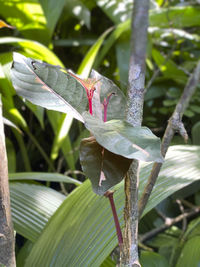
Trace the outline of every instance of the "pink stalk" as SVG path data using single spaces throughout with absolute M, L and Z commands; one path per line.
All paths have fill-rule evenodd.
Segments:
M 110 191 L 107 191 L 105 194 L 105 196 L 109 198 L 109 200 L 112 211 L 115 224 L 116 231 L 119 245 L 120 250 L 121 250 L 123 242 L 123 239 L 121 230 L 116 209 L 113 197 L 114 192 Z
M 104 122 L 108 121 L 107 120 L 107 108 L 108 104 L 106 102 L 104 98 L 104 104 L 103 102 L 104 110 Z
M 115 93 L 111 93 L 106 97 L 108 98 L 104 98 L 103 104 L 104 110 L 104 122 L 108 121 L 107 120 L 107 109 L 109 102 L 110 99 L 112 95 L 116 94 Z
M 110 191 L 108 191 L 103 195 L 106 197 L 108 197 L 112 211 L 113 216 L 115 224 L 116 231 L 119 245 L 120 251 L 121 251 L 123 243 L 123 239 L 121 230 L 118 217 L 116 210 L 116 209 L 113 196 L 114 192 Z M 114 94 L 112 93 L 108 95 L 106 99 L 105 97 L 103 102 L 104 112 L 104 122 L 108 121 L 107 120 L 107 108 L 109 103 L 110 97 Z
M 89 106 L 89 112 L 92 116 L 93 113 L 92 108 L 92 98 L 88 98 Z

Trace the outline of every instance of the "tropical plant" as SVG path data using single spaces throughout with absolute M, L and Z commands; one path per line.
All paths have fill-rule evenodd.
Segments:
M 17 28 L 13 29 L 6 28 L 1 31 L 0 76 L 0 91 L 2 95 L 4 117 L 18 128 L 6 126 L 6 140 L 10 177 L 11 204 L 14 226 L 17 233 L 17 266 L 47 266 L 51 265 L 88 266 L 114 266 L 118 255 L 117 242 L 109 205 L 105 198 L 97 196 L 92 192 L 90 183 L 85 178 L 80 169 L 78 158 L 80 142 L 84 138 L 89 137 L 89 132 L 83 128 L 82 124 L 74 120 L 71 115 L 43 109 L 17 97 L 10 80 L 10 72 L 13 50 L 30 58 L 38 59 L 51 64 L 72 69 L 83 78 L 87 78 L 93 67 L 104 75 L 110 78 L 120 87 L 125 95 L 128 73 L 130 26 L 131 3 L 123 6 L 123 10 L 119 8 L 124 2 L 119 0 L 111 6 L 109 2 L 95 1 L 34 1 L 30 2 L 9 0 L 0 2 L 0 16 L 8 23 Z M 198 244 L 199 228 L 198 224 L 199 190 L 199 146 L 187 145 L 176 135 L 172 142 L 179 145 L 170 148 L 155 187 L 139 225 L 139 231 L 141 238 L 139 245 L 141 252 L 140 257 L 142 266 L 151 266 L 154 262 L 159 265 L 184 266 L 195 265 L 199 260 Z M 150 24 L 148 31 L 148 46 L 146 64 L 146 90 L 143 123 L 161 138 L 166 124 L 182 92 L 187 79 L 199 57 L 199 1 L 160 1 L 151 1 Z M 195 139 L 190 139 L 193 126 L 199 121 L 199 90 L 197 90 L 191 100 L 184 114 L 184 123 L 189 135 L 190 145 Z M 114 196 L 121 227 L 123 227 L 123 181 L 116 187 Z M 148 163 L 141 167 L 139 193 L 140 197 L 152 165 Z M 193 136 L 198 136 L 198 127 L 194 127 Z M 175 219 L 182 215 L 177 224 Z M 196 216 L 192 221 L 188 216 Z M 168 218 L 175 218 L 170 223 Z

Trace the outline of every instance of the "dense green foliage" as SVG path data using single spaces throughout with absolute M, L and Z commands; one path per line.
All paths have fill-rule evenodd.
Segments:
M 26 56 L 42 60 L 48 63 L 71 69 L 84 77 L 88 76 L 92 68 L 111 79 L 126 93 L 130 47 L 130 16 L 132 8 L 131 2 L 119 1 L 112 1 L 89 0 L 80 0 L 70 1 L 66 0 L 30 1 L 8 0 L 0 2 L 0 17 L 16 29 L 5 28 L 0 31 L 0 92 L 2 96 L 4 117 L 13 123 L 15 127 L 6 126 L 7 149 L 9 164 L 11 200 L 14 225 L 17 233 L 16 246 L 18 266 L 108 266 L 115 266 L 117 251 L 117 242 L 109 205 L 106 199 L 95 195 L 88 180 L 83 175 L 79 161 L 79 148 L 81 140 L 90 135 L 80 122 L 73 120 L 72 115 L 44 109 L 18 97 L 11 84 L 10 73 L 13 50 Z M 200 55 L 200 6 L 198 1 L 173 1 L 151 0 L 150 25 L 148 32 L 148 42 L 146 66 L 146 89 L 143 125 L 148 126 L 157 135 L 162 137 L 167 122 Z M 175 217 L 189 209 L 189 213 L 200 205 L 200 155 L 199 143 L 200 137 L 200 91 L 198 87 L 182 119 L 190 137 L 190 146 L 185 145 L 179 136 L 175 136 L 172 144 L 181 144 L 170 149 L 143 217 L 140 222 L 139 233 L 144 234 L 165 223 L 164 218 Z M 140 245 L 141 262 L 143 266 L 197 266 L 200 261 L 200 220 L 198 215 L 187 219 L 152 237 Z M 123 226 L 123 182 L 116 187 L 115 197 L 121 223 Z M 142 165 L 140 176 L 140 195 L 151 168 L 151 164 Z

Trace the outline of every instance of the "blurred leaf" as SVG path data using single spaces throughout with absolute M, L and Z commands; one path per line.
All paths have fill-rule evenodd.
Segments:
M 111 152 L 122 156 L 131 159 L 136 159 L 144 161 L 153 161 L 162 162 L 163 160 L 160 149 L 160 139 L 153 134 L 149 128 L 145 127 L 133 127 L 125 121 L 116 120 L 112 120 L 104 123 L 104 122 L 92 116 L 88 112 L 84 112 L 83 117 L 85 121 L 85 127 L 92 133 L 99 144 Z
M 106 37 L 113 29 L 114 28 L 110 28 L 104 32 L 98 39 L 95 43 L 90 49 L 84 58 L 77 72 L 80 75 L 84 78 L 88 78 L 90 72 L 94 63 L 96 57 L 103 42 Z
M 171 7 L 151 10 L 149 16 L 150 22 L 150 26 L 153 26 L 163 28 L 171 28 L 171 25 L 173 25 L 173 28 L 182 28 L 186 27 L 199 26 L 200 24 L 200 8 L 197 6 L 179 6 L 181 7 L 175 6 L 177 7 Z
M 46 18 L 47 24 L 47 26 L 49 30 L 51 35 L 52 35 L 53 32 L 57 22 L 60 16 L 66 1 L 67 0 L 56 0 L 58 1 L 50 0 L 39 0 L 40 3 L 44 12 Z
M 78 186 L 78 185 L 82 184 L 82 183 L 68 176 L 57 173 L 53 173 L 37 172 L 22 172 L 20 173 L 9 173 L 9 180 L 12 181 L 18 180 L 16 181 L 25 180 L 30 180 L 43 181 L 60 182 L 70 183 L 74 184 Z
M 10 70 L 12 62 L 12 53 L 8 52 L 10 53 L 1 53 L 0 56 L 0 81 L 1 85 L 0 89 L 3 96 L 6 97 L 7 101 L 12 105 L 13 105 L 13 101 L 12 97 L 15 93 L 12 84 L 10 80 Z
M 110 255 L 101 265 L 100 267 L 115 267 L 116 265 L 116 264 L 112 259 Z
M 192 128 L 192 141 L 194 145 L 200 145 L 200 121 L 198 121 Z
M 185 244 L 183 248 L 177 263 L 176 266 L 177 267 L 192 267 L 190 266 L 198 267 L 200 263 L 200 236 L 196 236 L 188 240 Z
M 45 44 L 48 44 L 50 41 L 50 32 L 48 28 L 47 29 L 46 21 L 41 7 L 37 0 L 27 1 L 29 0 L 20 1 L 22 0 L 8 0 L 6 1 L 0 1 L 0 15 L 4 18 L 5 18 L 7 22 L 16 27 L 17 29 L 24 37 L 40 41 Z
M 188 109 L 184 112 L 184 115 L 190 118 L 194 116 L 195 114 L 195 113 Z
M 74 158 L 74 159 L 76 163 L 79 158 L 79 150 L 80 144 L 82 140 L 82 139 L 87 138 L 91 135 L 90 134 L 89 132 L 85 127 L 84 130 L 81 131 L 81 132 L 73 144 Z
M 131 17 L 132 9 L 133 5 L 132 1 L 125 1 L 117 0 L 111 1 L 107 0 L 103 1 L 99 0 L 95 0 L 96 3 L 104 12 L 115 24 L 117 24 L 126 20 Z
M 44 186 L 32 184 L 23 183 L 15 182 L 10 182 L 11 205 L 12 217 L 14 223 L 14 227 L 17 232 L 31 241 L 35 242 L 41 233 L 42 230 L 52 215 L 64 200 L 65 196 L 50 188 Z
M 14 27 L 8 24 L 2 20 L 0 20 L 0 28 L 2 28 L 6 27 L 7 28 L 14 29 Z
M 43 122 L 44 116 L 44 108 L 43 108 L 40 106 L 35 105 L 28 101 L 25 101 L 26 106 L 31 110 L 38 120 L 40 124 L 40 125 L 44 130 L 44 120 Z
M 104 195 L 110 188 L 119 183 L 123 179 L 129 168 L 132 160 L 123 157 L 112 153 L 101 146 L 97 143 L 94 137 L 88 137 L 90 138 L 83 139 L 81 143 L 80 150 L 80 162 L 83 170 L 86 175 L 91 181 L 94 192 L 99 195 Z
M 179 241 L 178 237 L 166 234 L 167 233 L 163 233 L 159 234 L 155 237 L 149 241 L 148 240 L 148 245 L 149 245 L 155 248 L 168 247 L 176 247 L 174 246 L 178 245 Z
M 25 264 L 26 259 L 30 252 L 33 246 L 33 243 L 31 241 L 27 240 L 20 250 L 17 254 L 17 257 L 16 262 L 18 267 L 23 267 Z
M 65 0 L 65 4 L 63 12 L 63 17 L 61 17 L 62 20 L 66 20 L 69 19 L 70 16 L 72 16 L 80 20 L 80 23 L 84 22 L 88 29 L 90 29 L 91 15 L 90 11 L 86 6 L 85 4 L 87 4 L 88 0 L 84 5 L 84 3 L 83 1 L 77 0 L 72 0 L 74 1 L 69 0 Z
M 14 128 L 21 134 L 22 134 L 21 130 L 12 122 L 9 120 L 3 117 L 3 122 L 4 124 Z
M 70 141 L 69 136 L 68 137 L 69 132 L 73 119 L 73 117 L 67 114 L 62 114 L 61 118 L 57 127 L 56 126 L 55 136 L 52 147 L 51 153 L 51 157 L 54 161 L 58 156 L 58 153 L 60 149 L 62 146 L 63 144 L 65 147 L 66 143 L 66 138 L 68 139 L 68 143 Z M 64 143 L 65 141 L 65 145 Z
M 35 229 L 32 227 L 33 234 L 37 237 L 34 240 L 40 235 L 31 252 L 27 260 L 26 266 L 50 266 L 48 265 L 59 266 L 98 266 L 105 260 L 117 244 L 117 240 L 113 221 L 109 204 L 106 198 L 95 195 L 91 190 L 90 183 L 86 181 L 69 195 L 51 219 L 41 235 L 41 228 L 44 227 L 43 218 L 38 214 L 39 218 L 37 220 L 39 226 Z M 178 190 L 197 180 L 200 176 L 200 148 L 197 146 L 172 146 L 167 153 L 167 158 L 162 168 L 158 179 L 147 206 L 143 215 L 145 214 L 164 199 Z M 115 193 L 115 201 L 121 223 L 123 222 L 124 192 L 123 187 L 123 183 L 120 183 Z M 140 178 L 139 194 L 140 196 L 146 183 L 146 178 L 152 168 L 152 164 L 142 164 L 140 172 Z M 24 208 L 19 210 L 17 204 L 13 211 L 14 215 L 16 213 L 25 220 L 21 226 L 24 231 L 23 235 L 27 236 L 25 225 L 27 225 L 29 216 L 25 218 L 23 214 Z M 38 201 L 36 202 L 30 199 L 33 207 L 29 212 L 34 210 L 36 216 Z M 28 199 L 34 195 L 27 192 L 26 197 Z
M 13 145 L 13 144 L 10 139 L 6 138 L 6 147 L 8 162 L 8 171 L 11 172 L 15 172 L 16 170 L 16 154 L 15 149 Z
M 124 119 L 125 117 L 126 99 L 123 93 L 122 92 L 111 80 L 100 74 L 96 71 L 92 69 L 91 76 L 91 77 L 98 81 L 95 86 L 96 90 L 94 91 L 93 102 L 93 114 L 102 120 L 104 116 L 103 115 L 102 104 L 105 98 L 106 100 L 110 94 L 111 95 L 107 108 L 107 120 L 116 119 Z M 98 97 L 99 98 L 100 104 L 99 102 L 100 107 L 99 107 L 98 106 L 97 99 L 96 100 L 94 99 Z M 98 114 L 96 113 L 99 113 L 95 111 L 99 108 L 100 110 L 100 116 L 97 116 Z
M 11 74 L 13 84 L 17 92 L 20 96 L 24 97 L 31 102 L 46 108 L 71 114 L 72 116 L 81 121 L 83 121 L 82 117 L 80 113 L 86 110 L 87 102 L 87 98 L 85 88 L 81 85 L 79 81 L 67 73 L 62 72 L 58 67 L 46 63 L 42 63 L 38 61 L 27 58 L 20 54 L 15 53 L 13 58 L 14 62 Z
M 118 42 L 116 46 L 116 48 L 117 64 L 119 69 L 120 81 L 122 84 L 122 86 L 127 84 L 128 82 L 128 73 L 130 57 L 130 45 L 128 39 L 127 42 Z
M 162 84 L 158 85 L 154 85 L 152 86 L 148 89 L 146 94 L 145 95 L 145 101 L 151 100 L 157 98 L 158 98 L 165 95 L 166 93 L 167 88 Z
M 105 42 L 105 43 L 101 51 L 100 52 L 98 57 L 95 62 L 94 67 L 95 68 L 97 68 L 100 64 L 102 60 L 103 60 L 105 56 L 111 48 L 113 45 L 118 39 L 122 34 L 123 33 L 128 31 L 129 29 L 130 31 L 130 20 L 128 20 L 126 21 L 121 23 L 116 26 L 116 27 L 110 35 Z
M 198 235 L 200 235 L 200 217 L 198 217 L 196 218 L 191 221 L 190 222 L 188 226 L 186 231 L 185 232 L 183 236 L 183 241 L 187 240 L 188 239 L 192 238 Z
M 163 75 L 169 79 L 172 79 L 180 83 L 181 84 L 185 84 L 187 80 L 187 76 L 186 75 L 183 71 L 179 69 L 173 61 L 169 59 L 165 59 L 165 57 L 156 49 L 152 49 L 152 56 L 154 60 L 157 64 L 161 71 Z
M 51 154 L 51 158 L 53 159 L 57 157 L 60 148 L 61 149 L 62 149 L 63 154 L 68 165 L 70 169 L 70 170 L 74 171 L 75 169 L 75 163 L 74 156 L 72 152 L 72 146 L 69 134 L 69 128 L 71 125 L 72 121 L 72 117 L 68 114 L 61 114 L 57 112 L 51 110 L 47 110 L 47 115 L 54 132 L 54 139 Z
M 25 52 L 25 54 L 31 57 L 38 59 L 40 59 L 49 63 L 50 64 L 58 65 L 62 67 L 64 67 L 64 66 L 57 56 L 49 49 L 45 46 L 38 42 L 26 39 L 19 38 L 13 37 L 4 37 L 0 38 L 0 44 L 19 45 Z
M 194 112 L 199 114 L 200 112 L 200 107 L 196 105 L 190 104 L 190 106 L 189 106 L 192 111 L 194 111 Z
M 166 259 L 161 255 L 157 253 L 149 251 L 141 251 L 140 260 L 140 264 L 141 262 L 142 267 L 168 267 L 169 265 Z

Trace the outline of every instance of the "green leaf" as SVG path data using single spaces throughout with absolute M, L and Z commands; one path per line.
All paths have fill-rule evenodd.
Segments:
M 25 265 L 25 261 L 31 250 L 33 246 L 33 243 L 31 241 L 27 240 L 23 246 L 17 254 L 17 258 L 16 260 L 17 266 L 23 267 Z
M 143 267 L 168 267 L 169 265 L 166 259 L 161 255 L 157 253 L 149 251 L 142 251 L 140 257 L 140 262 L 142 266 Z
M 72 117 L 67 114 L 61 114 L 57 112 L 51 110 L 47 110 L 47 115 L 53 129 L 55 137 L 54 138 L 53 144 L 51 152 L 51 157 L 54 161 L 58 155 L 59 149 L 61 148 L 66 161 L 68 165 L 71 170 L 75 170 L 75 162 L 73 153 L 71 153 L 72 147 L 70 138 L 68 132 L 69 134 L 69 128 L 71 125 L 72 121 Z
M 66 147 L 66 143 L 70 143 L 70 139 L 68 135 L 73 119 L 73 117 L 68 115 L 69 114 L 62 114 L 62 116 L 60 116 L 60 119 L 55 131 L 55 135 L 51 151 L 51 157 L 54 161 L 58 156 L 59 151 L 62 146 Z M 67 147 L 69 146 L 68 144 Z M 73 158 L 73 155 L 72 156 Z
M 110 2 L 110 0 L 100 1 L 102 0 L 95 0 L 96 3 L 110 19 L 116 24 L 117 24 L 126 20 L 131 17 L 132 10 L 133 6 L 133 3 L 130 1 L 122 1 L 118 0 Z
M 86 78 L 88 78 L 90 72 L 94 63 L 96 57 L 103 42 L 106 37 L 113 29 L 114 28 L 110 28 L 104 32 L 98 39 L 95 43 L 90 49 L 84 58 L 77 72 L 79 74 L 83 77 Z
M 14 227 L 17 232 L 31 241 L 35 242 L 41 233 L 42 230 L 52 215 L 64 200 L 65 196 L 50 188 L 44 186 L 32 184 L 23 183 L 15 182 L 10 182 L 11 206 L 12 216 L 14 223 Z
M 60 16 L 66 1 L 67 0 L 59 0 L 55 1 L 53 0 L 39 0 L 40 3 L 44 12 L 47 22 L 47 26 L 49 29 L 51 34 L 51 36 L 53 32 L 57 22 Z
M 101 265 L 100 267 L 115 267 L 116 265 L 116 264 L 112 259 L 110 255 Z
M 130 20 L 125 21 L 117 25 L 113 32 L 110 35 L 107 39 L 101 51 L 100 52 L 98 57 L 95 62 L 94 67 L 95 68 L 97 68 L 100 64 L 103 59 L 106 55 L 113 45 L 119 38 L 122 34 L 123 33 L 128 31 L 129 29 L 130 31 Z
M 103 195 L 112 187 L 118 183 L 123 179 L 129 168 L 132 160 L 123 157 L 118 155 L 114 154 L 100 146 L 93 137 L 89 137 L 82 140 L 80 148 L 80 160 L 82 168 L 87 177 L 91 180 L 93 189 L 94 192 L 99 195 Z
M 184 266 L 185 267 L 189 267 L 193 266 L 195 267 L 199 266 L 200 262 L 200 236 L 196 236 L 188 240 L 185 244 L 182 251 L 180 256 L 176 265 L 176 267 L 180 267 Z
M 122 86 L 127 85 L 128 81 L 128 73 L 130 57 L 130 45 L 129 41 L 130 37 L 129 36 L 126 37 L 129 37 L 126 41 L 122 41 L 117 43 L 116 45 L 116 49 L 117 65 L 119 69 L 120 83 L 121 81 Z
M 91 78 L 93 78 L 97 81 L 98 81 L 95 85 L 96 90 L 94 91 L 93 100 L 93 114 L 102 120 L 104 116 L 103 115 L 102 104 L 104 100 L 105 99 L 110 95 L 107 110 L 107 120 L 118 119 L 124 119 L 125 117 L 126 99 L 123 93 L 122 92 L 111 80 L 100 74 L 96 71 L 92 70 L 91 74 Z
M 32 227 L 33 235 L 40 236 L 33 248 L 27 260 L 26 266 L 71 266 L 99 266 L 108 256 L 117 244 L 117 239 L 109 203 L 106 198 L 97 196 L 92 192 L 90 183 L 87 181 L 71 193 L 53 216 L 41 234 L 40 225 L 43 221 L 43 217 L 38 212 L 38 200 L 33 201 L 32 194 L 27 193 L 23 202 L 30 199 L 33 208 L 29 210 L 31 217 L 33 212 L 37 218 L 37 228 Z M 200 146 L 189 146 L 183 145 L 170 147 L 167 153 L 167 157 L 159 176 L 143 215 L 153 208 L 163 200 L 178 190 L 198 180 L 200 176 Z M 119 218 L 122 225 L 123 219 L 124 197 L 124 184 L 120 183 L 114 195 Z M 140 177 L 139 194 L 140 196 L 145 186 L 147 177 L 151 170 L 153 164 L 142 164 L 140 171 Z M 21 228 L 26 235 L 26 228 L 24 227 L 29 219 L 29 214 L 23 215 L 26 210 L 21 209 L 16 204 L 14 209 L 13 207 L 14 221 L 16 220 L 16 215 L 24 220 L 21 224 Z M 15 192 L 11 191 L 11 196 Z
M 164 76 L 169 79 L 172 79 L 181 84 L 185 84 L 187 80 L 187 76 L 186 75 L 182 70 L 178 69 L 177 65 L 171 60 L 170 59 L 166 60 L 164 56 L 156 49 L 152 49 L 152 56 L 154 60 L 157 64 Z
M 11 172 L 15 172 L 16 168 L 16 154 L 15 149 L 11 140 L 7 138 L 6 139 L 6 147 L 8 162 L 8 171 Z
M 186 27 L 199 26 L 200 24 L 200 8 L 196 6 L 197 7 L 191 6 L 181 6 L 177 7 L 173 7 L 158 9 L 151 10 L 149 16 L 150 22 L 150 26 L 153 26 L 163 28 L 171 28 L 172 23 L 173 24 L 173 28 L 182 28 Z
M 199 136 L 200 130 L 200 121 L 196 122 L 192 128 L 192 141 L 194 145 L 200 145 L 200 140 Z
M 35 105 L 28 101 L 25 101 L 26 106 L 31 110 L 38 120 L 40 124 L 40 125 L 44 130 L 44 120 L 43 122 L 44 116 L 44 109 L 40 106 Z
M 160 139 L 155 136 L 147 127 L 133 127 L 125 121 L 116 120 L 112 120 L 105 123 L 91 115 L 87 112 L 83 112 L 83 117 L 85 121 L 85 127 L 90 131 L 91 131 L 98 143 L 102 146 L 107 149 L 111 152 L 122 156 L 131 159 L 136 159 L 144 161 L 153 161 L 162 162 L 163 160 L 160 150 Z
M 13 84 L 16 90 L 19 95 L 25 98 L 34 104 L 39 105 L 46 108 L 72 114 L 77 120 L 83 121 L 81 114 L 86 108 L 87 104 L 87 99 L 86 92 L 83 86 L 75 78 L 68 74 L 61 71 L 58 67 L 27 58 L 20 54 L 14 53 L 13 59 L 14 61 L 12 71 L 11 70 Z
M 18 180 L 16 181 L 25 180 L 30 180 L 43 181 L 60 182 L 71 183 L 77 185 L 83 184 L 81 182 L 72 178 L 68 176 L 57 173 L 53 173 L 37 172 L 22 172 L 20 173 L 9 173 L 9 180 L 12 181 Z
M 71 0 L 66 0 L 65 3 L 66 3 L 63 11 L 63 15 L 61 18 L 61 20 L 69 20 L 70 17 L 74 17 L 80 21 L 80 23 L 81 25 L 84 21 L 84 24 L 88 27 L 86 28 L 90 29 L 91 17 L 91 13 L 89 9 L 84 5 L 83 1 L 77 0 L 69 1 Z M 87 3 L 86 1 L 85 5 Z
M 3 117 L 3 122 L 4 124 L 14 128 L 21 134 L 22 134 L 21 130 L 12 122 L 9 120 Z
M 0 44 L 19 45 L 25 52 L 25 54 L 31 57 L 38 59 L 40 59 L 51 64 L 60 65 L 58 66 L 64 67 L 63 63 L 59 60 L 59 59 L 52 51 L 42 44 L 38 42 L 26 39 L 11 37 L 3 37 L 1 38 L 0 39 Z
M 4 17 L 8 23 L 12 25 L 12 26 L 16 26 L 17 29 L 24 37 L 36 40 L 46 44 L 49 44 L 50 40 L 50 32 L 46 24 L 46 20 L 44 16 L 43 11 L 40 5 L 37 0 L 34 0 L 30 1 L 26 0 L 20 1 L 21 0 L 17 0 L 13 1 L 0 1 L 0 15 Z

